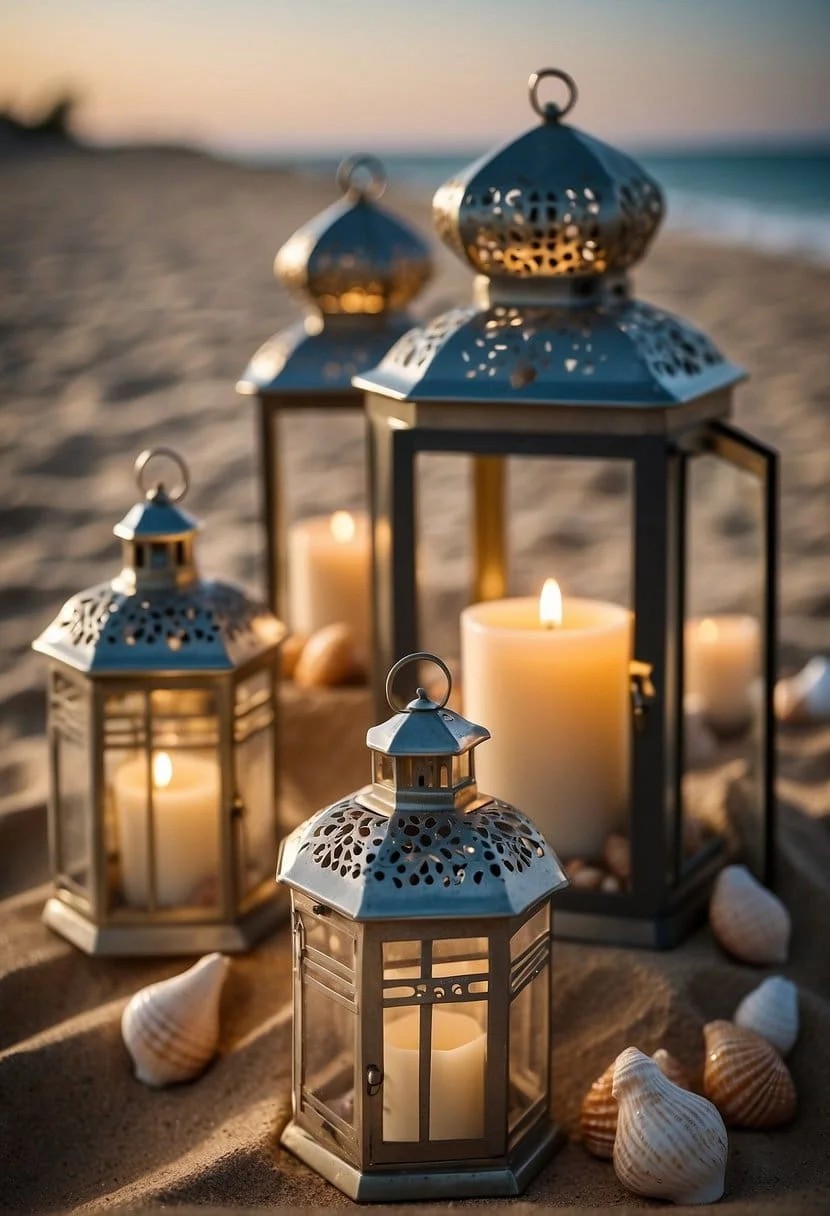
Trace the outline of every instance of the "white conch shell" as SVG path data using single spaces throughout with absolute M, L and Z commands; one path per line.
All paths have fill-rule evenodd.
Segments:
M 229 960 L 218 952 L 205 956 L 184 973 L 141 989 L 129 1001 L 122 1016 L 122 1037 L 134 1063 L 136 1077 L 147 1085 L 159 1087 L 191 1079 L 200 1074 L 216 1053 L 219 1035 L 219 1002 Z
M 703 1031 L 706 1051 L 704 1070 L 704 1092 L 717 1106 L 727 1123 L 733 1126 L 757 1128 L 773 1128 L 789 1122 L 796 1114 L 797 1098 L 794 1083 L 786 1065 L 774 1047 L 755 1032 L 722 1020 L 706 1024 Z
M 580 1135 L 585 1148 L 594 1156 L 604 1159 L 612 1159 L 618 1116 L 618 1105 L 612 1093 L 616 1059 L 592 1085 L 583 1099 L 580 1115 Z M 660 1048 L 652 1056 L 663 1074 L 674 1083 L 686 1089 L 691 1089 L 691 1077 L 682 1064 L 665 1049 Z
M 622 1184 L 635 1194 L 689 1204 L 703 1204 L 717 1201 L 723 1195 L 728 1146 L 726 1127 L 718 1111 L 707 1099 L 684 1090 L 667 1079 L 654 1061 L 635 1048 L 628 1048 L 617 1058 L 612 1092 L 618 1103 L 618 1120 L 613 1157 L 616 1174 Z
M 765 980 L 742 1000 L 736 1009 L 733 1020 L 736 1025 L 751 1030 L 760 1035 L 775 1047 L 785 1057 L 797 1039 L 799 1027 L 798 992 L 795 984 L 781 976 L 774 976 Z
M 709 909 L 710 924 L 717 940 L 727 951 L 742 961 L 760 965 L 783 963 L 787 959 L 791 925 L 789 913 L 783 903 L 755 879 L 744 865 L 729 865 L 721 871 L 715 883 Z
M 809 660 L 805 667 L 796 675 L 777 681 L 774 698 L 777 717 L 783 722 L 802 723 L 830 721 L 830 659 L 822 656 L 816 656 Z

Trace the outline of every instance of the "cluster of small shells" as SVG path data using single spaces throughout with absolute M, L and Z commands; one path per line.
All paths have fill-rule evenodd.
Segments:
M 123 1012 L 121 1026 L 123 1040 L 132 1059 L 136 1077 L 148 1086 L 159 1087 L 190 1080 L 201 1074 L 216 1054 L 219 1038 L 219 1005 L 229 960 L 218 952 L 205 956 L 184 973 L 142 988 L 129 1001 Z
M 608 834 L 603 844 L 600 859 L 593 859 L 577 856 L 565 859 L 564 866 L 572 889 L 616 893 L 628 891 L 631 881 L 631 847 L 629 837 L 623 832 L 616 831 Z M 689 819 L 684 823 L 683 838 L 684 853 L 687 857 L 696 855 L 704 842 L 706 828 L 696 819 Z
M 346 623 L 335 623 L 324 627 L 307 637 L 297 633 L 289 635 L 283 643 L 281 652 L 282 674 L 285 679 L 292 680 L 298 687 L 311 689 L 365 684 L 367 679 L 366 663 L 359 650 L 353 630 Z

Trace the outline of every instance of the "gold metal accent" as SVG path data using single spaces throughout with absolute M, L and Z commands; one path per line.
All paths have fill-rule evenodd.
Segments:
M 651 702 L 656 698 L 657 692 L 651 678 L 653 668 L 652 664 L 632 659 L 629 665 L 629 683 L 634 723 L 637 730 L 644 730 L 646 717 Z
M 163 489 L 168 501 L 174 503 L 181 501 L 186 495 L 190 486 L 190 477 L 188 467 L 183 457 L 175 450 L 163 445 L 141 451 L 134 464 L 134 470 L 137 484 L 140 491 L 149 498 Z M 164 458 L 173 462 L 178 468 L 181 478 L 181 485 L 174 490 L 170 490 L 158 483 L 151 489 L 145 484 L 144 475 L 149 464 L 154 460 L 159 458 Z
M 507 556 L 505 487 L 506 473 L 504 457 L 489 457 L 479 456 L 473 458 L 474 521 L 474 580 L 473 595 L 476 602 L 503 598 L 507 592 Z
M 555 68 L 545 68 L 532 73 L 528 82 L 528 88 L 531 106 L 543 121 L 558 121 L 567 115 L 574 106 L 578 97 L 578 90 L 575 82 L 571 76 L 563 70 Z M 554 78 L 561 81 L 566 85 L 568 92 L 568 97 L 563 107 L 553 102 L 542 104 L 539 99 L 539 86 L 543 79 Z

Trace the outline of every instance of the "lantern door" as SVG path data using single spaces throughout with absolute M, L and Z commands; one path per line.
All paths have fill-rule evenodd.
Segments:
M 504 1150 L 505 1105 L 503 1063 L 492 1058 L 496 1043 L 503 1043 L 504 1027 L 494 1024 L 505 1012 L 498 1013 L 503 997 L 490 992 L 491 956 L 496 940 L 464 934 L 457 926 L 446 926 L 447 936 L 379 941 L 367 955 L 367 975 L 380 978 L 379 991 L 373 1002 L 378 1012 L 364 1046 L 367 1068 L 375 1065 L 374 1084 L 369 1083 L 366 1105 L 370 1165 L 426 1163 L 445 1164 L 493 1155 Z
M 694 874 L 714 850 L 748 866 L 763 883 L 772 882 L 774 730 L 773 699 L 776 664 L 777 453 L 731 425 L 713 422 L 686 450 L 683 457 L 681 518 L 684 576 L 679 600 L 681 645 L 676 656 L 682 713 L 678 725 L 678 821 L 674 842 L 674 861 L 680 882 Z
M 96 878 L 96 860 L 100 852 L 100 825 L 97 820 L 93 790 L 94 763 L 90 688 L 86 682 L 63 668 L 55 666 L 50 672 L 49 713 L 51 788 L 49 827 L 51 862 L 55 885 L 62 899 L 86 911 L 92 906 L 93 913 L 98 914 L 99 887 Z

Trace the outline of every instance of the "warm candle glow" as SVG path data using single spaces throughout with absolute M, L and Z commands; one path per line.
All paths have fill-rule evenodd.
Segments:
M 556 579 L 547 579 L 544 584 L 539 599 L 539 613 L 540 623 L 548 628 L 561 627 L 563 619 L 563 607 L 561 589 Z
M 353 516 L 347 511 L 336 511 L 331 517 L 330 524 L 330 528 L 333 539 L 339 543 L 344 544 L 348 543 L 354 539 L 356 530 L 355 522 Z
M 699 629 L 699 635 L 702 641 L 707 642 L 714 642 L 718 640 L 719 634 L 717 623 L 712 618 L 705 618 L 700 622 Z
M 168 753 L 161 751 L 154 755 L 152 770 L 153 770 L 153 783 L 155 788 L 160 789 L 164 789 L 168 787 L 172 779 L 173 771 L 172 761 Z

